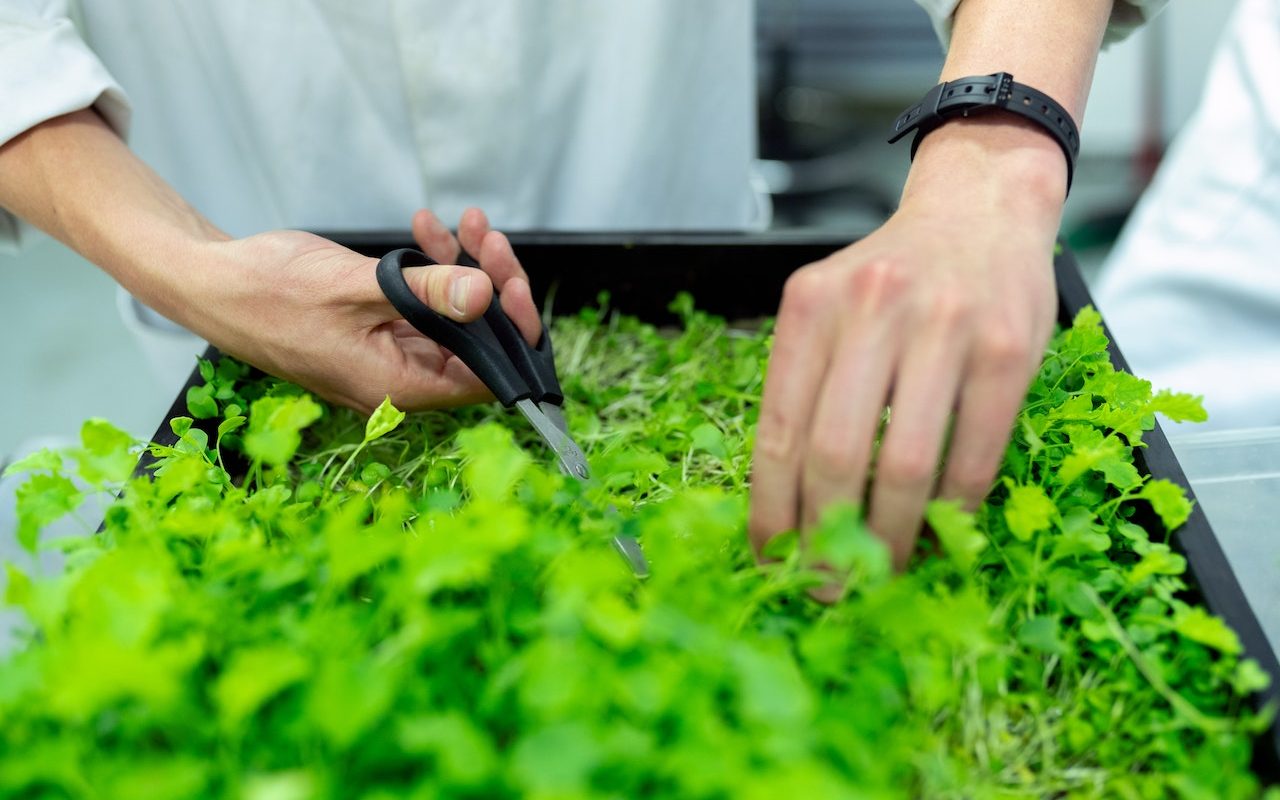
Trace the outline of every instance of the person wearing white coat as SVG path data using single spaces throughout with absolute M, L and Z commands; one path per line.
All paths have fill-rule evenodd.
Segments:
M 1132 369 L 1157 384 L 1204 395 L 1209 428 L 1280 426 L 1280 90 L 1280 0 L 1240 0 L 1215 55 L 1199 107 L 1179 135 L 1108 259 L 1095 291 L 1097 301 Z
M 749 183 L 754 137 L 751 4 L 745 0 L 643 0 L 608 4 L 583 0 L 386 0 L 355 5 L 337 0 L 281 2 L 166 0 L 0 0 L 0 207 L 63 240 L 157 311 L 229 352 L 336 402 L 369 410 L 387 394 L 410 410 L 480 400 L 486 393 L 472 374 L 434 343 L 404 329 L 374 282 L 372 261 L 321 238 L 283 228 L 405 227 L 441 265 L 405 272 L 426 303 L 459 321 L 477 317 L 498 288 L 504 306 L 529 337 L 538 327 L 527 279 L 504 236 L 473 205 L 485 205 L 498 225 L 520 227 L 743 228 L 763 222 Z M 1064 155 L 1042 128 L 1005 112 L 949 121 L 922 140 L 896 214 L 874 234 L 794 273 L 781 304 L 756 441 L 750 531 L 755 545 L 786 529 L 809 526 L 828 502 L 869 497 L 868 520 L 902 563 L 912 548 L 927 497 L 937 494 L 975 505 L 991 485 L 1015 414 L 1056 318 L 1051 260 L 1067 182 Z M 925 5 L 951 40 L 942 80 L 1004 71 L 1056 99 L 1074 119 L 1082 118 L 1096 56 L 1110 21 L 1129 26 L 1161 0 L 1078 0 L 1055 4 L 1008 0 L 929 0 Z M 885 404 L 894 406 L 869 489 L 871 447 Z M 484 272 L 454 265 L 460 245 L 477 257 Z M 949 429 L 951 455 L 937 482 L 935 473 Z M 457 239 L 440 222 L 461 216 Z M 120 138 L 131 128 L 134 153 Z

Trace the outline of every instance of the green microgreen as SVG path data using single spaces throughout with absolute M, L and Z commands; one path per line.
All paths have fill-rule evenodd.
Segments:
M 1132 456 L 1157 413 L 1188 421 L 1204 416 L 1196 398 L 1164 392 L 1112 368 L 1098 316 L 1089 309 L 1054 337 L 1030 389 L 994 489 L 976 514 L 936 501 L 911 568 L 901 575 L 852 507 L 834 507 L 808 536 L 778 536 L 758 563 L 745 541 L 750 458 L 771 326 L 738 332 L 680 299 L 681 328 L 669 331 L 593 308 L 552 326 L 570 425 L 597 477 L 587 486 L 561 476 L 522 419 L 495 406 L 403 415 L 386 402 L 367 420 L 225 358 L 199 365 L 204 382 L 186 395 L 192 416 L 173 420 L 174 446 L 152 445 L 154 475 L 128 479 L 137 446 L 105 422 L 90 422 L 75 453 L 35 455 L 9 468 L 32 473 L 17 499 L 21 540 L 34 549 L 41 529 L 94 489 L 120 494 L 107 508 L 102 533 L 76 543 L 61 574 L 41 579 L 9 566 L 5 599 L 25 618 L 21 646 L 0 659 L 0 795 L 17 798 L 604 797 L 1253 798 L 1263 791 L 1249 769 L 1252 737 L 1269 722 L 1248 700 L 1268 679 L 1228 627 L 1193 601 L 1184 560 L 1166 541 L 1192 508 L 1177 485 L 1141 475 Z M 637 535 L 653 568 L 640 582 L 611 548 L 613 535 Z M 827 606 L 809 598 L 838 574 L 845 598 Z

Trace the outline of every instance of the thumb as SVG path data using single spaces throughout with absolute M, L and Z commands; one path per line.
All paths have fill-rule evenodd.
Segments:
M 459 322 L 468 322 L 481 317 L 490 304 L 494 291 L 491 279 L 480 269 L 469 267 L 437 264 L 428 266 L 407 268 L 403 270 L 404 277 L 411 290 L 431 309 L 444 316 Z

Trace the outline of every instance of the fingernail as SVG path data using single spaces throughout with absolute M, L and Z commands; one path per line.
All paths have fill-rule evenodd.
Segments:
M 460 315 L 466 314 L 469 294 L 469 287 L 471 280 L 471 275 L 464 275 L 453 280 L 450 286 L 449 295 L 449 302 L 455 312 Z

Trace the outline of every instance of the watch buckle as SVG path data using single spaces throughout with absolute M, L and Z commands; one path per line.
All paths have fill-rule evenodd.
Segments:
M 999 72 L 991 75 L 994 80 L 993 91 L 993 102 L 1001 104 L 1006 103 L 1012 99 L 1012 86 L 1014 81 L 1013 74 L 1006 72 Z

